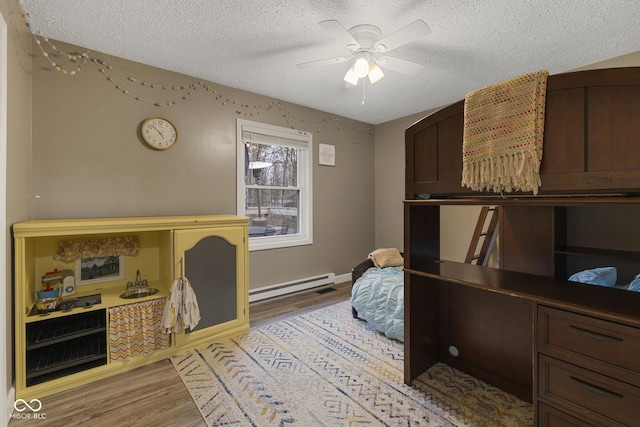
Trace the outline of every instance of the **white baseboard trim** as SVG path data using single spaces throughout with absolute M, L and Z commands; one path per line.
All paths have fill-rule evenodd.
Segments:
M 289 282 L 271 285 L 266 286 L 249 290 L 249 302 L 255 302 L 266 299 L 284 295 L 291 293 L 312 289 L 318 287 L 336 283 L 336 277 L 334 273 L 328 273 L 321 275 L 307 278 Z
M 352 274 L 350 273 L 344 273 L 346 274 L 336 275 L 335 278 L 335 283 L 338 284 L 338 283 L 351 282 L 352 278 Z

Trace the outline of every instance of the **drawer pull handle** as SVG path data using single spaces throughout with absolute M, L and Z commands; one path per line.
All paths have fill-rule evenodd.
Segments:
M 589 383 L 572 376 L 570 376 L 571 379 L 579 384 L 586 389 L 594 393 L 604 396 L 612 397 L 623 398 L 623 395 L 612 391 L 607 390 Z
M 593 339 L 604 341 L 624 341 L 620 338 L 616 337 L 595 332 L 572 325 L 570 325 L 570 327 L 577 330 L 586 336 Z

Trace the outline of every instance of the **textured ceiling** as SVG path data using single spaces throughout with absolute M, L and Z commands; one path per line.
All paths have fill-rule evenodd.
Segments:
M 517 75 L 544 69 L 555 74 L 639 50 L 640 1 L 632 0 L 272 0 L 21 0 L 22 5 L 36 34 L 112 55 L 373 124 L 380 123 L 451 103 L 463 98 L 468 91 Z M 430 35 L 394 50 L 394 56 L 426 64 L 418 75 L 408 76 L 386 69 L 384 79 L 372 86 L 367 84 L 364 106 L 362 87 L 346 88 L 342 79 L 350 62 L 305 69 L 295 67 L 299 63 L 349 54 L 317 24 L 327 19 L 336 19 L 346 28 L 365 23 L 379 26 L 383 37 L 420 18 L 432 28 Z

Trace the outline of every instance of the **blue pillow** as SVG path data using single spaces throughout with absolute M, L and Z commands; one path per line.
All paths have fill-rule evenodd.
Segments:
M 593 269 L 581 271 L 570 276 L 568 280 L 572 281 L 603 286 L 610 287 L 615 286 L 617 278 L 617 271 L 615 267 L 602 267 Z M 639 282 L 638 286 L 640 286 Z
M 627 289 L 630 291 L 633 291 L 640 292 L 640 274 L 639 274 L 635 276 L 634 280 L 632 280 Z

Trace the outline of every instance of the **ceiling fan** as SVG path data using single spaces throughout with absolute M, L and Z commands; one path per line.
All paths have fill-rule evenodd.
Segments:
M 368 24 L 357 25 L 347 30 L 336 20 L 326 20 L 318 23 L 322 28 L 351 52 L 351 56 L 343 56 L 318 60 L 297 64 L 298 68 L 306 68 L 319 65 L 335 64 L 355 60 L 345 75 L 344 80 L 351 85 L 356 86 L 361 78 L 368 77 L 372 85 L 384 77 L 383 68 L 409 75 L 416 75 L 425 65 L 388 55 L 390 51 L 427 35 L 431 32 L 429 27 L 423 20 L 417 20 L 391 34 L 381 38 L 381 31 L 378 27 Z

